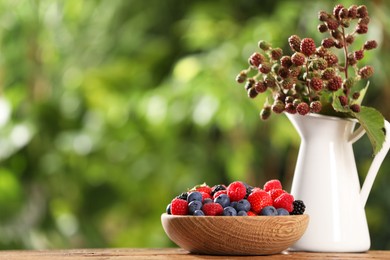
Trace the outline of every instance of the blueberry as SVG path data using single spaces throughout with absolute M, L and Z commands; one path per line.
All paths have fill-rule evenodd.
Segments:
M 166 208 L 166 212 L 167 214 L 171 214 L 171 204 L 168 204 Z
M 193 213 L 197 210 L 200 210 L 202 207 L 202 202 L 195 200 L 193 201 L 191 201 L 188 205 L 188 210 L 190 215 L 195 214 Z
M 248 212 L 251 208 L 251 206 L 248 200 L 244 199 L 241 200 L 237 202 L 236 210 L 239 211 L 244 211 Z
M 283 215 L 289 215 L 289 213 L 286 209 L 282 208 L 278 208 L 277 211 L 278 215 L 282 216 Z
M 237 216 L 247 216 L 247 212 L 245 211 L 239 211 L 237 214 Z
M 261 210 L 260 215 L 270 216 L 274 216 L 278 215 L 278 213 L 276 209 L 274 209 L 276 208 L 272 206 L 269 206 L 265 207 Z
M 203 204 L 205 204 L 213 202 L 214 201 L 210 198 L 206 198 L 203 200 Z
M 228 195 L 226 194 L 222 194 L 220 195 L 216 198 L 214 200 L 215 203 L 218 203 L 224 208 L 230 205 L 230 199 Z
M 195 210 L 194 214 L 192 215 L 197 216 L 205 216 L 204 212 L 201 210 Z
M 237 210 L 237 203 L 239 202 L 236 201 L 234 201 L 230 203 L 230 206 Z
M 224 216 L 237 216 L 237 212 L 233 207 L 229 206 L 228 206 L 224 208 L 223 213 Z
M 196 191 L 192 192 L 188 195 L 187 200 L 189 202 L 196 200 L 197 201 L 201 201 L 202 203 L 202 194 L 200 192 Z

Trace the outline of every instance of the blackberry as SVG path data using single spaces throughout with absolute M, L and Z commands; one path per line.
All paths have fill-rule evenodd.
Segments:
M 266 91 L 267 90 L 267 86 L 263 83 L 265 82 L 259 81 L 255 83 L 254 88 L 255 89 L 257 93 L 262 93 Z
M 187 192 L 184 192 L 182 193 L 175 198 L 186 200 L 187 200 L 188 194 Z
M 365 24 L 358 24 L 355 30 L 357 34 L 366 34 L 368 31 L 368 26 Z
M 377 42 L 374 40 L 369 40 L 371 41 L 366 41 L 363 48 L 366 50 L 368 50 L 375 49 L 377 46 Z
M 300 47 L 301 41 L 300 37 L 296 35 L 293 35 L 288 38 L 288 42 L 290 46 L 290 48 L 294 51 L 298 52 L 300 51 Z
M 315 53 L 316 49 L 316 46 L 314 40 L 311 38 L 303 38 L 300 44 L 300 51 L 307 56 L 309 56 Z
M 323 85 L 323 81 L 319 78 L 315 77 L 311 79 L 310 82 L 310 86 L 313 90 L 317 91 L 321 90 Z
M 353 54 L 355 59 L 358 60 L 362 60 L 364 57 L 364 51 L 362 50 L 357 50 L 359 51 L 355 51 Z
M 353 5 L 349 7 L 348 10 L 348 17 L 352 18 L 353 19 L 357 17 L 357 8 L 359 8 L 355 5 Z
M 358 71 L 358 74 L 362 77 L 360 78 L 366 79 L 372 76 L 374 72 L 374 71 L 373 67 L 368 65 L 369 66 L 365 66 Z
M 301 115 L 305 115 L 309 113 L 310 112 L 310 108 L 308 104 L 304 102 L 302 102 L 298 104 L 296 108 L 296 111 Z
M 361 108 L 360 105 L 356 104 L 352 104 L 351 106 L 350 104 L 350 108 L 353 112 L 358 113 L 359 113 Z
M 219 185 L 216 185 L 212 187 L 211 196 L 214 196 L 215 193 L 221 190 L 226 190 L 226 186 L 222 184 L 217 184 Z
M 294 65 L 299 66 L 303 65 L 305 62 L 305 57 L 303 53 L 297 52 L 292 55 L 291 60 Z
M 321 111 L 322 107 L 322 105 L 320 101 L 312 101 L 310 104 L 310 112 L 315 113 L 319 113 Z
M 293 64 L 291 60 L 291 57 L 289 56 L 284 56 L 280 59 L 281 65 L 285 68 L 290 68 Z
M 301 200 L 295 200 L 293 203 L 293 211 L 289 214 L 292 215 L 302 215 L 305 211 L 306 206 L 305 205 L 303 201 Z

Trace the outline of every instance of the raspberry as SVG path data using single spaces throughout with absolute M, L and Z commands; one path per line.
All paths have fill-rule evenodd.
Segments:
M 305 62 L 305 58 L 304 54 L 300 53 L 301 52 L 297 52 L 292 55 L 291 60 L 294 65 L 299 66 L 303 65 Z
M 315 113 L 319 113 L 321 111 L 322 107 L 322 103 L 319 101 L 312 101 L 310 104 L 310 112 Z
M 257 214 L 256 213 L 252 211 L 248 211 L 247 214 L 247 216 L 253 217 L 251 216 L 257 216 Z
M 355 51 L 353 54 L 355 59 L 358 60 L 362 60 L 364 57 L 364 50 L 357 50 L 359 51 Z
M 307 56 L 310 56 L 315 53 L 316 49 L 316 46 L 314 40 L 311 38 L 303 38 L 300 45 L 300 51 Z
M 244 198 L 246 194 L 246 187 L 243 182 L 239 181 L 234 181 L 236 182 L 232 182 L 227 188 L 227 193 L 230 198 L 231 201 L 238 201 Z
M 205 199 L 210 198 L 211 198 L 211 195 L 208 193 L 200 191 L 202 192 L 200 192 L 202 196 L 202 203 Z
M 291 213 L 293 210 L 293 206 L 294 198 L 291 194 L 287 193 L 284 193 L 277 197 L 273 203 L 273 206 L 276 208 L 283 208 L 287 210 L 287 211 Z
M 282 189 L 282 185 L 280 181 L 276 179 L 272 179 L 274 180 L 270 180 L 265 183 L 263 187 L 263 190 L 268 192 L 269 191 L 275 189 Z
M 303 201 L 301 200 L 295 200 L 293 203 L 293 211 L 289 214 L 292 215 L 302 215 L 305 211 L 306 206 L 305 205 Z
M 363 18 L 367 16 L 368 14 L 367 7 L 364 5 L 360 5 L 357 9 L 357 15 L 359 18 Z
M 374 70 L 372 66 L 365 66 L 359 70 L 358 73 L 361 77 L 361 78 L 366 79 L 372 76 L 374 72 Z
M 310 82 L 310 86 L 313 90 L 318 91 L 322 89 L 323 81 L 319 78 L 315 77 L 311 79 Z
M 264 74 L 268 74 L 271 70 L 271 66 L 270 63 L 266 62 L 265 62 L 261 64 L 260 65 L 258 68 L 259 71 Z
M 206 216 L 215 216 L 222 215 L 223 211 L 223 207 L 218 203 L 213 202 L 205 204 L 202 206 L 202 210 Z
M 291 60 L 291 57 L 289 56 L 284 56 L 280 59 L 281 65 L 285 68 L 290 68 L 293 64 Z
M 191 191 L 195 191 L 193 190 L 200 192 L 204 192 L 210 195 L 212 190 L 206 183 L 202 183 L 204 184 L 198 185 L 196 186 L 191 189 Z
M 288 103 L 287 105 L 286 103 L 285 110 L 285 111 L 291 114 L 295 114 L 297 112 L 295 107 L 292 103 Z
M 377 42 L 374 40 L 369 40 L 371 41 L 366 41 L 363 47 L 365 50 L 369 50 L 377 48 Z
M 350 108 L 353 112 L 358 113 L 360 112 L 360 105 L 356 104 L 352 104 L 351 106 L 350 104 Z
M 300 37 L 296 35 L 293 35 L 288 38 L 288 42 L 290 46 L 290 48 L 294 51 L 295 51 L 299 52 L 300 50 L 300 45 L 301 41 Z
M 177 198 L 176 198 L 171 201 L 171 208 L 170 206 L 171 214 L 174 215 L 187 215 L 188 213 L 188 202 L 185 200 Z
M 307 103 L 303 102 L 302 102 L 298 104 L 296 108 L 296 112 L 297 110 L 298 114 L 303 115 L 305 115 L 309 113 L 310 111 L 309 105 Z
M 320 33 L 324 33 L 324 32 L 328 31 L 328 28 L 326 24 L 319 24 L 317 28 Z
M 325 70 L 321 72 L 321 78 L 325 80 L 328 80 L 332 78 L 336 75 L 336 71 L 335 73 L 334 69 L 330 68 L 329 68 L 325 69 Z
M 214 193 L 212 198 L 214 199 L 218 197 L 219 195 L 223 194 L 227 194 L 227 190 L 225 189 L 226 190 L 221 190 L 217 191 Z
M 287 191 L 285 191 L 281 189 L 273 189 L 268 192 L 270 195 L 273 201 L 282 194 L 286 192 Z
M 251 211 L 252 211 L 257 214 L 259 214 L 262 209 L 267 206 L 272 206 L 273 202 L 271 197 L 266 191 L 260 190 L 255 190 L 257 191 L 252 191 L 252 192 L 248 197 L 248 199 L 247 199 L 251 205 Z
M 335 42 L 333 38 L 326 38 L 322 40 L 321 44 L 324 48 L 328 48 L 327 49 L 332 47 L 335 46 Z
M 368 26 L 365 24 L 358 24 L 355 29 L 356 33 L 361 34 L 366 34 L 368 31 Z
M 263 83 L 265 82 L 259 81 L 255 83 L 254 87 L 257 92 L 258 93 L 262 93 L 266 91 L 267 90 L 267 86 Z
M 282 57 L 283 53 L 282 49 L 280 48 L 276 48 L 271 51 L 271 56 L 273 60 L 278 60 Z
M 328 19 L 326 22 L 326 24 L 330 31 L 331 30 L 337 30 L 338 26 L 339 28 L 339 22 L 337 20 L 330 18 L 332 19 Z
M 345 96 L 339 96 L 339 100 L 342 106 L 344 106 L 348 105 L 348 98 Z
M 241 71 L 236 77 L 236 81 L 237 83 L 241 83 L 245 82 L 245 81 L 247 78 L 247 73 L 245 71 Z
M 348 17 L 352 18 L 353 19 L 357 17 L 357 6 L 355 5 L 353 5 L 349 7 L 348 10 Z
M 334 77 L 328 81 L 327 88 L 331 91 L 336 91 L 341 88 L 343 81 L 342 83 L 342 78 L 338 76 L 336 76 Z
M 250 57 L 248 61 L 250 65 L 251 65 L 257 68 L 264 60 L 264 56 L 261 54 L 257 52 L 256 52 L 254 53 L 250 56 Z

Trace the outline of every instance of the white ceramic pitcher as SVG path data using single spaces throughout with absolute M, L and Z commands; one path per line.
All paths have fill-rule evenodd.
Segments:
M 390 131 L 390 123 L 385 120 L 385 128 L 387 133 L 386 140 L 381 150 L 374 158 L 362 187 L 360 185 L 352 145 L 356 141 L 366 133 L 362 127 L 354 131 L 356 120 L 344 119 L 313 114 L 303 116 L 286 114 L 301 137 L 301 143 L 292 184 L 291 192 L 295 198 L 303 200 L 306 205 L 306 213 L 310 215 L 310 223 L 303 237 L 293 246 L 291 250 L 325 252 L 361 252 L 370 249 L 370 237 L 364 208 L 373 183 L 381 164 L 390 148 L 390 139 L 388 135 Z

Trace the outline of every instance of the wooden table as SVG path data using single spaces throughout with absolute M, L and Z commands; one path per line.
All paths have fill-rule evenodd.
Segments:
M 59 259 L 70 260 L 81 259 L 98 260 L 141 259 L 273 259 L 285 259 L 300 260 L 319 259 L 323 260 L 338 259 L 378 259 L 382 260 L 386 259 L 390 259 L 390 251 L 371 251 L 364 253 L 320 253 L 298 252 L 284 252 L 280 254 L 269 256 L 214 256 L 190 254 L 186 251 L 182 249 L 176 248 L 150 249 L 130 249 L 82 249 L 60 250 L 46 250 L 38 251 L 31 250 L 0 251 L 0 260 L 13 260 L 17 259 L 30 260 L 55 260 Z

